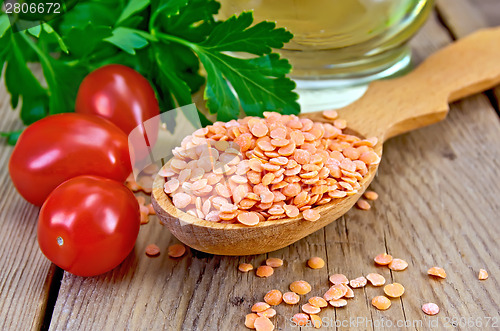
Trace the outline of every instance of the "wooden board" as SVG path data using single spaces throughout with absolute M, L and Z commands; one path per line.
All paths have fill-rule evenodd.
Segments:
M 0 330 L 41 329 L 44 321 L 49 322 L 54 307 L 50 329 L 142 330 L 149 329 L 180 330 L 246 330 L 243 321 L 252 304 L 260 300 L 268 290 L 276 288 L 286 292 L 290 282 L 303 278 L 313 285 L 313 291 L 305 297 L 320 295 L 328 288 L 328 275 L 341 271 L 352 278 L 375 271 L 406 286 L 406 294 L 386 312 L 375 311 L 368 301 L 382 292 L 380 288 L 367 287 L 356 291 L 348 306 L 340 309 L 328 308 L 319 315 L 331 322 L 336 318 L 339 322 L 360 318 L 358 326 L 349 325 L 340 329 L 364 330 L 399 329 L 383 327 L 382 321 L 408 320 L 412 329 L 425 330 L 430 321 L 438 321 L 441 330 L 447 319 L 472 318 L 483 323 L 482 329 L 493 329 L 485 326 L 487 316 L 499 318 L 498 282 L 500 255 L 500 231 L 497 224 L 500 211 L 498 179 L 500 166 L 500 121 L 487 97 L 480 95 L 453 104 L 447 121 L 391 140 L 385 145 L 384 158 L 379 173 L 372 186 L 381 196 L 370 211 L 353 210 L 336 222 L 289 247 L 264 255 L 236 258 L 213 256 L 193 251 L 179 259 L 168 258 L 165 253 L 167 246 L 177 241 L 152 216 L 150 224 L 143 226 L 135 250 L 119 268 L 103 276 L 84 279 L 66 273 L 58 293 L 58 271 L 40 253 L 36 240 L 36 222 L 38 209 L 23 201 L 15 191 L 8 176 L 7 165 L 12 148 L 2 144 L 0 148 L 0 178 L 2 199 L 0 206 Z M 460 37 L 484 25 L 500 24 L 499 0 L 438 0 L 439 13 L 446 28 L 434 16 L 412 42 L 417 62 L 449 42 L 451 36 Z M 270 279 L 258 279 L 254 273 L 242 274 L 235 269 L 241 261 L 259 265 L 270 255 L 286 260 Z M 372 265 L 373 256 L 385 250 L 408 261 L 410 265 L 406 272 L 394 272 Z M 16 114 L 11 111 L 4 85 L 0 81 L 0 130 L 12 130 L 21 127 Z M 277 309 L 279 316 L 273 318 L 277 330 L 296 330 L 288 320 L 301 307 L 280 305 Z M 419 307 L 426 301 L 436 302 L 442 309 L 439 318 L 424 316 Z M 432 265 L 443 266 L 449 274 L 446 280 L 429 279 L 425 272 Z M 315 271 L 304 266 L 310 256 L 322 256 L 327 262 L 327 267 Z M 157 243 L 163 251 L 159 257 L 149 258 L 143 254 L 148 243 Z M 478 268 L 487 268 L 491 278 L 481 282 L 476 279 Z M 50 286 L 57 291 L 49 296 Z M 457 327 L 462 330 L 474 329 L 470 327 Z M 495 91 L 498 99 L 500 94 L 498 87 Z
M 475 96 L 452 106 L 450 116 L 445 122 L 390 140 L 386 145 L 384 159 L 373 187 L 380 195 L 380 200 L 375 202 L 371 211 L 352 210 L 340 220 L 289 247 L 269 254 L 242 258 L 212 256 L 192 251 L 184 258 L 173 260 L 165 255 L 166 246 L 177 241 L 155 221 L 142 227 L 135 253 L 119 269 L 100 277 L 85 279 L 65 274 L 50 329 L 59 330 L 73 328 L 112 329 L 223 330 L 244 330 L 243 321 L 252 304 L 261 300 L 266 292 L 275 288 L 286 291 L 290 282 L 301 279 L 309 281 L 315 290 L 305 297 L 322 294 L 328 287 L 328 275 L 340 271 L 352 278 L 375 271 L 405 285 L 407 292 L 401 300 L 393 300 L 393 307 L 387 312 L 376 311 L 370 304 L 371 297 L 382 293 L 381 289 L 369 287 L 359 290 L 346 308 L 325 310 L 320 317 L 345 321 L 358 317 L 365 321 L 415 321 L 412 329 L 426 329 L 418 324 L 436 320 L 423 314 L 420 309 L 423 302 L 433 301 L 441 306 L 440 323 L 445 323 L 444 318 L 465 317 L 498 317 L 499 299 L 493 295 L 499 284 L 494 275 L 498 274 L 500 257 L 498 241 L 500 233 L 493 223 L 500 207 L 497 197 L 500 193 L 500 187 L 491 184 L 498 176 L 500 125 L 494 110 L 484 96 Z M 418 62 L 450 41 L 448 34 L 433 16 L 412 44 Z M 269 279 L 260 279 L 252 273 L 242 274 L 235 269 L 240 262 L 251 262 L 255 267 L 264 262 L 267 256 L 277 256 L 286 261 Z M 407 272 L 391 272 L 387 269 L 375 267 L 372 262 L 373 255 L 386 251 L 411 263 Z M 288 318 L 300 311 L 300 305 L 277 307 L 279 316 L 273 319 L 278 330 L 294 330 Z M 442 281 L 427 278 L 426 269 L 436 264 L 447 269 L 450 278 Z M 327 267 L 320 270 L 305 268 L 306 259 L 316 255 L 327 260 Z M 142 251 L 148 243 L 158 243 L 164 253 L 156 258 L 147 258 Z M 479 268 L 487 268 L 493 277 L 482 283 L 476 279 Z M 342 329 L 373 329 L 370 325 Z
M 8 161 L 13 147 L 5 145 L 2 138 L 0 150 L 0 197 L 0 247 L 0 330 L 21 330 L 38 329 L 42 326 L 48 300 L 49 289 L 55 269 L 39 250 L 36 238 L 36 223 L 39 210 L 22 199 L 13 186 L 8 173 Z M 0 131 L 10 131 L 19 129 L 22 125 L 19 121 L 17 112 L 12 111 L 3 80 L 0 80 Z

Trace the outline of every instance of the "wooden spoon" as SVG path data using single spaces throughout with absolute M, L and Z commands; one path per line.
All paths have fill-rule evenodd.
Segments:
M 416 69 L 406 76 L 390 80 L 378 81 L 371 83 L 365 95 L 353 104 L 339 110 L 339 117 L 347 120 L 349 128 L 360 136 L 369 137 L 377 137 L 379 142 L 374 150 L 382 156 L 382 143 L 392 137 L 443 120 L 449 111 L 448 103 L 478 92 L 491 88 L 500 83 L 500 27 L 477 32 L 442 49 L 428 58 Z M 153 185 L 152 202 L 155 210 L 160 219 L 178 239 L 187 245 L 198 250 L 214 254 L 227 255 L 247 255 L 265 253 L 285 247 L 329 224 L 347 212 L 357 201 L 376 175 L 377 166 L 372 166 L 366 176 L 360 182 L 361 188 L 357 194 L 339 199 L 315 208 L 320 212 L 321 218 L 315 222 L 305 221 L 300 217 L 261 222 L 255 228 L 239 224 L 221 224 L 198 219 L 175 208 L 163 190 L 164 178 L 157 175 Z M 300 115 L 316 121 L 325 121 L 320 112 Z

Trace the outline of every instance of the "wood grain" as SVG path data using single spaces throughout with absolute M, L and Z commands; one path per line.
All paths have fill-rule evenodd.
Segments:
M 495 26 L 500 26 L 500 1 L 494 0 L 437 0 L 437 8 L 441 18 L 444 22 L 454 38 L 461 38 L 479 29 Z M 492 102 L 495 104 L 497 112 L 500 116 L 500 87 L 496 87 L 489 94 Z
M 381 289 L 370 287 L 356 291 L 356 296 L 346 308 L 325 310 L 320 316 L 342 321 L 360 317 L 369 324 L 340 328 L 356 330 L 390 329 L 371 325 L 369 321 L 391 320 L 394 324 L 399 319 L 423 321 L 423 325 L 414 325 L 408 329 L 427 330 L 426 323 L 437 318 L 422 315 L 420 304 L 432 300 L 441 306 L 440 329 L 444 318 L 479 318 L 499 316 L 498 280 L 500 256 L 498 218 L 500 211 L 498 180 L 500 153 L 498 144 L 500 128 L 499 120 L 485 95 L 479 95 L 452 105 L 449 118 L 442 123 L 390 140 L 385 147 L 384 161 L 372 186 L 380 195 L 370 211 L 351 210 L 345 217 L 289 247 L 264 255 L 235 258 L 213 256 L 194 251 L 180 259 L 170 259 L 165 255 L 166 246 L 177 241 L 152 217 L 150 224 L 142 227 L 139 240 L 133 254 L 117 269 L 105 275 L 86 279 L 65 274 L 51 324 L 52 330 L 83 329 L 110 330 L 122 329 L 135 330 L 157 329 L 172 330 L 247 330 L 242 325 L 244 317 L 253 303 L 260 300 L 268 290 L 275 288 L 285 291 L 292 280 L 305 279 L 313 285 L 313 291 L 305 297 L 322 294 L 328 287 L 328 274 L 343 272 L 352 278 L 375 270 L 405 285 L 407 293 L 386 312 L 375 311 L 368 302 L 372 297 L 381 293 Z M 2 144 L 0 148 L 0 193 L 2 197 L 0 206 L 0 330 L 40 329 L 46 309 L 49 290 L 55 268 L 40 254 L 36 240 L 35 226 L 38 210 L 22 200 L 13 187 L 8 176 L 7 163 L 12 148 Z M 500 25 L 498 0 L 454 1 L 437 1 L 441 16 L 446 23 L 454 36 L 459 37 L 484 24 L 483 19 L 475 20 L 477 8 L 489 25 Z M 448 33 L 433 17 L 412 43 L 418 62 L 450 41 Z M 240 262 L 249 262 L 256 266 L 264 262 L 268 255 L 285 259 L 285 264 L 269 279 L 258 279 L 253 273 L 242 274 L 235 269 Z M 385 250 L 410 262 L 408 271 L 391 273 L 388 269 L 376 267 L 370 262 L 373 256 Z M 8 95 L 0 81 L 0 130 L 12 130 L 21 127 L 16 114 L 10 110 Z M 278 330 L 295 330 L 288 320 L 301 307 L 280 305 L 278 309 L 279 316 L 273 319 Z M 432 264 L 444 267 L 450 276 L 445 280 L 429 279 L 425 272 Z M 327 261 L 327 267 L 315 271 L 304 266 L 310 256 L 320 256 Z M 153 242 L 160 245 L 163 254 L 156 258 L 148 258 L 143 253 L 146 245 Z M 481 282 L 477 280 L 478 268 L 487 268 L 491 278 Z M 475 328 L 459 327 L 462 331 Z
M 261 300 L 266 292 L 275 288 L 285 292 L 290 282 L 301 279 L 309 281 L 314 289 L 306 298 L 323 293 L 328 287 L 328 274 L 342 272 L 352 278 L 375 271 L 384 274 L 387 278 L 404 284 L 407 293 L 399 300 L 393 300 L 393 306 L 386 312 L 376 311 L 370 304 L 371 297 L 382 293 L 380 288 L 369 287 L 355 291 L 356 295 L 345 308 L 336 309 L 330 308 L 320 314 L 325 318 L 347 321 L 351 318 L 362 318 L 365 324 L 340 328 L 356 330 L 390 329 L 382 326 L 370 324 L 390 320 L 395 324 L 398 320 L 416 321 L 409 329 L 425 330 L 428 322 L 437 318 L 425 316 L 419 309 L 424 302 L 436 302 L 441 308 L 439 326 L 443 329 L 443 318 L 498 317 L 500 301 L 497 295 L 500 254 L 500 231 L 496 224 L 500 210 L 498 181 L 500 153 L 498 142 L 500 138 L 500 122 L 487 98 L 480 94 L 454 104 L 446 121 L 388 141 L 381 166 L 372 186 L 380 194 L 371 211 L 352 210 L 339 220 L 286 248 L 264 255 L 241 257 L 214 256 L 194 251 L 179 259 L 171 259 L 165 255 L 166 246 L 176 241 L 153 217 L 149 225 L 142 226 L 135 252 L 119 268 L 103 276 L 85 279 L 65 274 L 51 324 L 51 330 L 79 329 L 176 330 L 246 330 L 243 321 L 252 304 Z M 416 60 L 420 61 L 436 50 L 450 42 L 449 34 L 433 16 L 412 43 Z M 237 272 L 237 264 L 250 261 L 255 267 L 264 262 L 268 255 L 285 259 L 285 264 L 268 279 L 260 279 L 252 272 L 245 274 Z M 393 272 L 373 265 L 372 256 L 385 251 L 408 261 L 410 265 L 406 272 Z M 288 320 L 301 307 L 281 305 L 277 309 L 279 316 L 273 319 L 278 330 L 296 330 Z M 425 270 L 434 265 L 445 267 L 449 276 L 446 280 L 429 279 Z M 306 260 L 312 256 L 322 256 L 327 262 L 327 267 L 317 270 L 306 268 Z M 150 243 L 158 243 L 163 253 L 155 259 L 144 256 L 144 247 Z M 487 268 L 491 278 L 481 282 L 476 279 L 479 268 Z
M 36 238 L 36 223 L 39 210 L 22 199 L 13 186 L 8 173 L 8 162 L 12 149 L 1 138 L 0 145 L 0 197 L 0 249 L 0 330 L 21 330 L 38 329 L 42 326 L 48 298 L 50 284 L 51 284 L 55 269 L 39 250 Z M 0 82 L 0 131 L 10 131 L 19 129 L 21 125 L 18 119 L 18 112 L 11 110 L 10 99 L 5 89 L 2 78 Z

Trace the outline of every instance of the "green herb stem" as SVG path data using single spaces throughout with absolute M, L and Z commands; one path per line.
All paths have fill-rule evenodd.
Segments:
M 191 49 L 195 51 L 199 51 L 199 46 L 186 40 L 172 35 L 165 34 L 160 32 L 153 31 L 151 31 L 155 33 L 151 33 L 156 36 L 161 40 L 168 41 L 180 44 L 186 46 Z

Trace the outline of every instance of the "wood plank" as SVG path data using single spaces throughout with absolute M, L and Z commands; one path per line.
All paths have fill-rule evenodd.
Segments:
M 468 0 L 437 0 L 437 7 L 441 16 L 443 21 L 455 38 L 460 38 L 478 29 L 500 25 L 500 1 L 496 0 L 478 0 L 474 1 Z M 500 116 L 500 86 L 493 89 L 490 95 L 491 102 L 495 104 L 498 113 Z
M 8 173 L 8 161 L 13 148 L 5 143 L 5 139 L 1 138 L 0 143 L 0 194 L 2 198 L 0 202 L 0 265 L 2 266 L 0 274 L 0 330 L 16 330 L 39 329 L 42 325 L 46 308 L 50 285 L 56 268 L 40 252 L 36 238 L 36 225 L 38 213 L 38 208 L 24 201 L 13 186 Z M 0 123 L 0 131 L 18 130 L 21 126 L 17 112 L 11 111 L 10 98 L 1 79 L 0 84 L 0 115 L 2 119 Z
M 500 25 L 500 2 L 496 0 L 437 0 L 436 3 L 437 8 L 443 21 L 453 34 L 456 37 L 462 37 L 476 30 L 490 26 L 496 26 Z
M 499 243 L 500 231 L 495 224 L 500 210 L 498 199 L 500 187 L 491 184 L 498 180 L 500 124 L 485 96 L 475 96 L 453 105 L 448 119 L 442 123 L 390 140 L 385 147 L 384 159 L 373 187 L 380 194 L 371 211 L 352 210 L 340 220 L 288 247 L 265 255 L 242 257 L 219 257 L 192 251 L 181 259 L 167 258 L 165 249 L 176 240 L 152 218 L 150 224 L 143 226 L 134 253 L 117 269 L 105 275 L 86 279 L 65 273 L 51 324 L 51 330 L 78 329 L 155 329 L 178 330 L 246 330 L 243 321 L 252 304 L 261 300 L 266 291 L 276 288 L 286 292 L 290 282 L 304 278 L 313 285 L 313 291 L 304 298 L 322 294 L 328 287 L 328 274 L 342 272 L 352 278 L 375 271 L 384 274 L 387 278 L 404 284 L 407 291 L 401 300 L 393 300 L 393 307 L 385 312 L 376 311 L 370 304 L 371 297 L 383 293 L 380 287 L 355 290 L 356 296 L 346 308 L 324 310 L 320 317 L 341 322 L 360 317 L 361 324 L 340 328 L 354 330 L 395 329 L 378 325 L 384 321 L 415 321 L 410 329 L 428 329 L 425 324 L 437 318 L 425 316 L 420 309 L 422 303 L 432 301 L 441 306 L 440 318 L 498 316 L 500 299 L 492 294 L 497 292 L 500 255 Z M 412 43 L 418 62 L 450 41 L 449 35 L 433 16 Z M 257 278 L 254 273 L 242 274 L 235 269 L 240 262 L 249 262 L 256 266 L 262 264 L 268 255 L 285 259 L 285 265 L 275 270 L 275 274 L 268 279 Z M 372 257 L 385 250 L 397 257 L 405 258 L 410 264 L 407 272 L 393 272 L 373 265 Z M 280 305 L 277 309 L 279 316 L 273 319 L 278 330 L 296 330 L 288 319 L 300 310 L 300 306 Z M 447 269 L 449 276 L 447 280 L 439 281 L 427 278 L 426 269 L 437 264 Z M 305 261 L 314 254 L 327 260 L 327 267 L 319 270 L 305 268 Z M 150 243 L 158 243 L 163 253 L 155 259 L 144 256 L 144 247 Z M 478 268 L 488 268 L 491 278 L 482 282 L 477 280 Z

